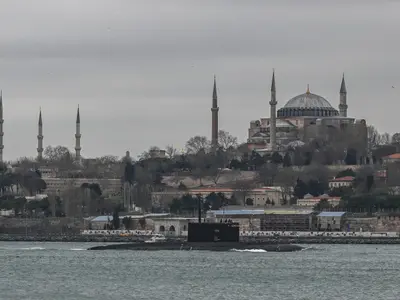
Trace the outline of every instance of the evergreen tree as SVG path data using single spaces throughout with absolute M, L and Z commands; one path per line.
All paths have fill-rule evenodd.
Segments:
M 287 152 L 286 152 L 283 159 L 283 167 L 288 167 L 292 166 L 292 162 L 290 154 Z

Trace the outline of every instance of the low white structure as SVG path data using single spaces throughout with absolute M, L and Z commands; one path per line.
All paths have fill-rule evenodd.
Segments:
M 354 181 L 355 177 L 351 176 L 343 176 L 345 177 L 335 178 L 330 181 L 329 182 L 329 188 L 331 188 L 348 187 L 352 186 L 352 185 Z
M 153 220 L 154 224 L 154 232 L 157 234 L 162 234 L 172 236 L 182 236 L 187 234 L 188 228 L 188 224 L 191 222 L 197 222 L 197 218 L 181 218 L 175 217 L 177 218 L 171 218 L 155 219 Z
M 339 205 L 341 198 L 339 197 L 330 197 L 330 196 L 326 194 L 316 197 L 314 197 L 310 194 L 306 194 L 303 199 L 298 199 L 297 202 L 297 206 L 306 207 L 313 207 L 321 201 L 321 200 L 326 199 L 330 205 L 331 204 L 334 207 L 338 205 Z

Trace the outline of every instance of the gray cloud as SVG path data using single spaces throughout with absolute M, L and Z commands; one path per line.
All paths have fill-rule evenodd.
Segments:
M 37 111 L 42 107 L 44 120 L 44 144 L 73 146 L 76 108 L 79 103 L 81 110 L 83 155 L 94 156 L 105 154 L 123 155 L 127 149 L 136 155 L 152 145 L 164 146 L 170 143 L 182 148 L 186 139 L 195 134 L 210 135 L 212 76 L 217 73 L 220 111 L 220 126 L 245 141 L 249 120 L 269 116 L 269 87 L 272 68 L 276 68 L 279 107 L 292 97 L 305 91 L 308 83 L 312 91 L 325 97 L 336 107 L 339 99 L 338 93 L 342 71 L 346 73 L 349 113 L 358 118 L 363 118 L 383 131 L 395 132 L 400 130 L 395 127 L 400 93 L 399 66 L 400 43 L 397 37 L 400 23 L 398 19 L 399 1 L 333 1 L 328 3 L 317 1 L 137 1 L 49 1 L 32 1 L 2 1 L 0 11 L 0 86 L 3 90 L 5 143 L 4 156 L 8 159 L 36 154 Z

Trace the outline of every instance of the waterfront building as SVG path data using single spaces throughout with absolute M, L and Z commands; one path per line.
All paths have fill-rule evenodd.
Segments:
M 320 231 L 340 231 L 344 229 L 345 229 L 343 225 L 345 224 L 345 216 L 346 212 L 321 212 L 317 217 L 317 227 L 316 229 Z

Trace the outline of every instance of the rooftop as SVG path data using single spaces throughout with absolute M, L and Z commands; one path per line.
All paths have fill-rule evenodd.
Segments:
M 351 176 L 345 176 L 343 177 L 335 178 L 330 181 L 332 182 L 350 182 L 354 181 L 355 177 Z
M 317 216 L 320 217 L 339 217 L 343 216 L 346 212 L 322 212 Z
M 400 159 L 400 153 L 396 153 L 383 157 L 383 159 Z

